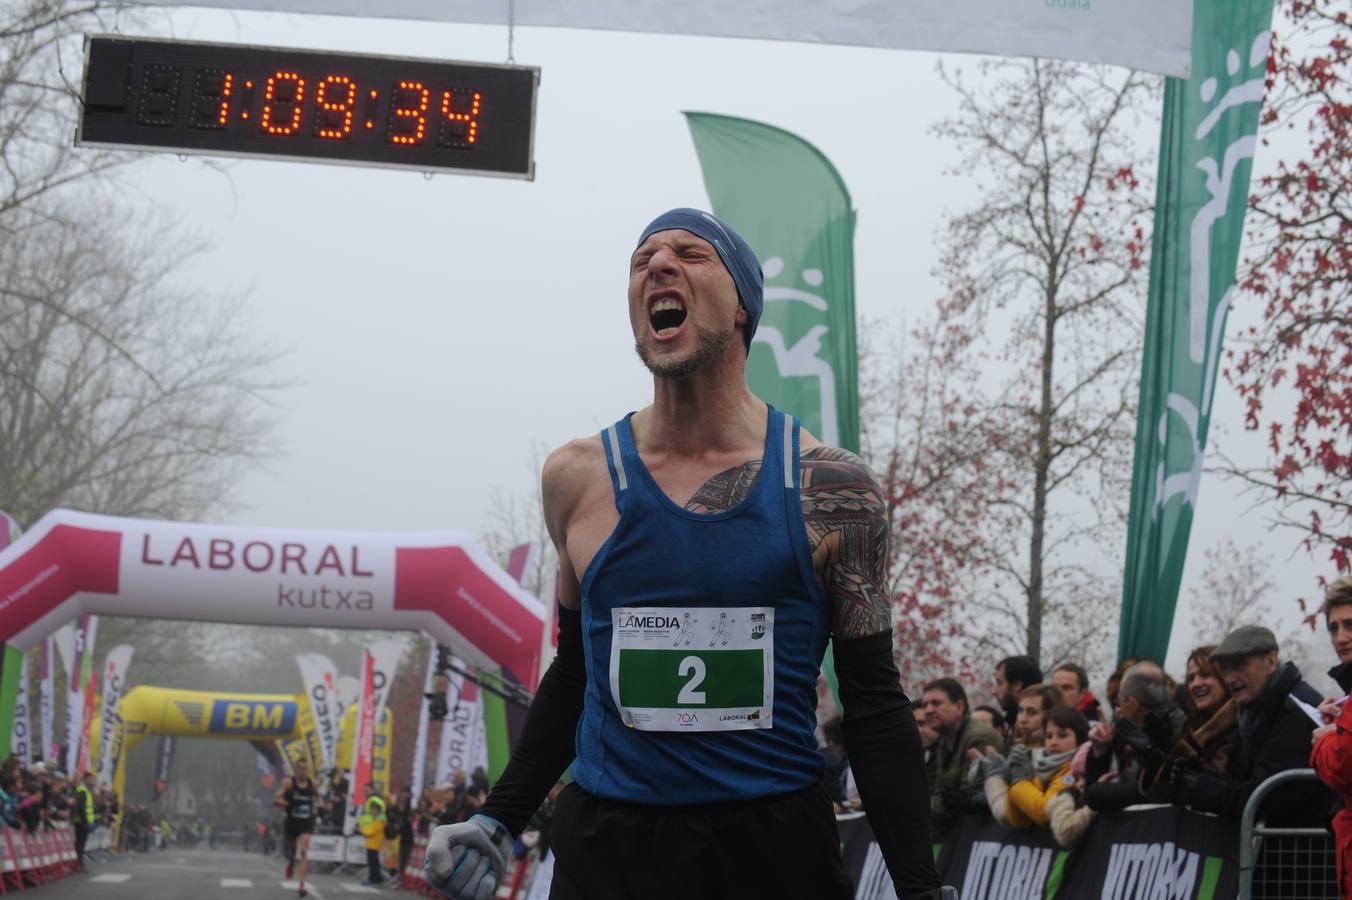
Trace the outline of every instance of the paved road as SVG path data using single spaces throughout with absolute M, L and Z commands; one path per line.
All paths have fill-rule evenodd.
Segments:
M 74 875 L 24 894 L 35 900 L 252 900 L 283 900 L 297 897 L 296 882 L 283 880 L 283 862 L 278 858 L 225 850 L 212 851 L 172 849 L 141 854 L 130 854 L 89 866 L 86 873 Z M 377 889 L 357 884 L 363 874 L 347 876 L 316 874 L 307 879 L 308 896 L 317 900 L 355 900 L 363 896 L 383 894 L 390 899 L 415 896 L 393 888 Z

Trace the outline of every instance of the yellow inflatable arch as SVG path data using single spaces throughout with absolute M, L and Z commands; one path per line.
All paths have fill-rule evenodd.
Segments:
M 312 773 L 319 775 L 325 758 L 307 695 L 204 692 L 142 685 L 130 689 L 120 703 L 111 756 L 114 771 L 113 784 L 121 808 L 125 808 L 126 759 L 130 749 L 150 735 L 276 742 L 286 771 L 290 773 L 298 760 L 306 760 Z M 387 708 L 381 710 L 375 729 L 372 758 L 372 780 L 383 794 L 390 790 L 393 713 Z M 345 710 L 340 726 L 337 754 L 340 768 L 350 768 L 357 707 L 354 703 Z M 91 742 L 96 748 L 104 736 L 97 733 L 99 722 L 96 718 Z M 359 798 L 362 785 L 352 785 L 352 793 Z
M 148 686 L 137 686 L 129 690 L 119 705 L 119 723 L 112 736 L 113 782 L 120 807 L 125 808 L 126 758 L 131 748 L 150 735 L 241 740 L 273 740 L 288 747 L 299 742 L 303 748 L 310 743 L 318 751 L 318 736 L 305 695 L 204 692 Z M 308 759 L 316 769 L 319 756 Z

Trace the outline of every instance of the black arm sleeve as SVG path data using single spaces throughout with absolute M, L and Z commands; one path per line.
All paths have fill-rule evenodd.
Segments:
M 834 655 L 841 700 L 845 710 L 843 722 L 846 751 L 865 811 L 900 898 L 936 896 L 940 883 L 935 866 L 931 841 L 929 790 L 924 768 L 923 749 L 909 699 L 904 694 L 892 654 L 891 634 L 887 633 L 835 642 Z
M 558 779 L 576 757 L 575 733 L 583 708 L 586 679 L 580 611 L 558 607 L 559 639 L 557 655 L 543 677 L 527 715 L 522 732 L 505 769 L 480 811 L 505 825 L 514 836 L 520 833 Z

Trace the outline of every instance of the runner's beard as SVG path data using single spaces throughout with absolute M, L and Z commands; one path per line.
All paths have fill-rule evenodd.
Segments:
M 694 325 L 696 336 L 696 345 L 689 355 L 683 358 L 665 359 L 654 358 L 644 336 L 635 341 L 635 351 L 647 368 L 657 377 L 673 380 L 683 379 L 708 365 L 721 356 L 736 333 L 736 328 L 722 332 L 700 325 Z

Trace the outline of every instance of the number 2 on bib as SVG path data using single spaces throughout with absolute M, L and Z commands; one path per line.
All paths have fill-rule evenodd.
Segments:
M 702 704 L 706 702 L 706 692 L 696 690 L 703 682 L 707 673 L 706 663 L 700 657 L 691 655 L 681 660 L 678 670 L 678 676 L 683 677 L 693 675 L 678 694 L 678 703 L 685 704 Z

